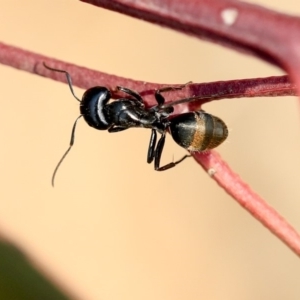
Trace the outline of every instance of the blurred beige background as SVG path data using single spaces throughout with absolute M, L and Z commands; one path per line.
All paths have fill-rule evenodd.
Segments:
M 159 173 L 153 171 L 153 166 L 146 163 L 146 153 L 150 131 L 137 129 L 115 134 L 94 130 L 81 121 L 78 126 L 75 146 L 58 173 L 55 189 L 51 187 L 50 180 L 54 167 L 68 146 L 72 125 L 79 112 L 78 104 L 72 97 L 66 85 L 0 65 L 1 99 L 0 138 L 1 142 L 0 155 L 0 231 L 21 246 L 60 285 L 76 294 L 78 299 L 95 300 L 151 300 L 208 299 L 212 300 L 257 299 L 300 299 L 300 267 L 298 258 L 220 189 L 191 159 L 170 171 Z M 159 83 L 184 83 L 188 81 L 201 82 L 278 75 L 282 74 L 281 70 L 248 56 L 156 26 L 76 1 L 67 0 L 61 1 L 12 1 L 0 0 L 0 37 L 3 42 L 80 65 L 122 76 Z M 230 127 L 230 138 L 218 150 L 237 173 L 296 227 L 300 230 L 300 152 L 299 107 L 294 97 L 223 100 L 206 105 L 204 109 L 222 118 Z M 287 0 L 272 1 L 272 8 L 300 15 L 299 1 Z M 167 162 L 185 153 L 168 136 L 163 161 Z M 256 0 L 258 4 L 269 5 L 270 1 Z M 76 89 L 80 97 L 84 90 Z

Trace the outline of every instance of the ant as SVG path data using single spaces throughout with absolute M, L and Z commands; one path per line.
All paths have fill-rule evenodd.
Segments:
M 173 106 L 180 103 L 189 102 L 198 99 L 194 97 L 182 99 L 165 104 L 165 100 L 162 94 L 164 92 L 184 89 L 190 82 L 183 85 L 173 87 L 169 86 L 156 90 L 155 97 L 157 105 L 147 109 L 140 94 L 128 88 L 117 86 L 116 90 L 127 94 L 130 98 L 119 98 L 109 102 L 112 96 L 111 92 L 108 88 L 101 86 L 96 86 L 86 90 L 81 99 L 76 96 L 73 90 L 71 77 L 69 73 L 63 70 L 52 68 L 43 63 L 44 67 L 52 71 L 64 73 L 66 77 L 71 92 L 75 99 L 80 102 L 80 115 L 75 121 L 72 130 L 70 143 L 69 147 L 58 163 L 53 173 L 52 180 L 52 186 L 54 186 L 55 176 L 62 162 L 71 149 L 74 143 L 76 125 L 78 121 L 82 116 L 89 126 L 99 130 L 106 130 L 111 133 L 118 132 L 134 127 L 151 128 L 151 133 L 147 156 L 147 162 L 151 164 L 154 160 L 154 169 L 157 171 L 163 171 L 174 167 L 192 155 L 187 154 L 178 160 L 160 167 L 160 162 L 165 143 L 166 133 L 169 130 L 175 142 L 182 147 L 192 152 L 196 152 L 203 151 L 214 148 L 221 144 L 228 136 L 228 130 L 226 124 L 219 118 L 207 113 L 202 110 L 184 113 L 173 117 L 170 116 L 174 110 Z M 157 143 L 157 133 L 161 134 Z

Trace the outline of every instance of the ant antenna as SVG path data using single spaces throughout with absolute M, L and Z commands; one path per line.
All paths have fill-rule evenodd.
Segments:
M 60 166 L 71 149 L 74 144 L 75 136 L 75 131 L 77 123 L 77 122 L 82 116 L 81 114 L 75 121 L 72 128 L 70 144 L 69 143 L 69 147 L 67 150 L 63 155 L 56 166 L 52 176 L 52 181 L 51 179 L 52 185 L 54 188 L 55 179 L 57 172 Z M 67 71 L 53 68 L 47 66 L 45 62 L 43 62 L 44 67 L 49 70 L 56 72 L 64 73 L 66 76 L 67 81 L 71 92 L 74 97 L 77 101 L 81 102 L 81 100 L 75 95 L 72 84 L 72 80 L 70 75 Z
M 55 178 L 58 170 L 63 161 L 67 155 L 69 153 L 71 149 L 74 144 L 75 136 L 75 131 L 77 123 L 77 122 L 82 116 L 81 114 L 75 121 L 72 128 L 70 144 L 68 149 L 67 150 L 63 155 L 56 166 L 52 176 L 52 180 L 51 180 L 53 188 L 54 186 Z
M 67 71 L 58 69 L 52 68 L 48 66 L 47 66 L 45 62 L 43 62 L 44 67 L 49 70 L 56 72 L 64 73 L 66 76 L 67 81 L 72 94 L 77 101 L 81 102 L 81 100 L 75 95 L 72 84 L 72 80 L 70 75 Z

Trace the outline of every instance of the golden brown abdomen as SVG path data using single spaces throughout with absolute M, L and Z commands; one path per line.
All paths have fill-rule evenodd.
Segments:
M 203 111 L 198 111 L 181 114 L 171 119 L 170 130 L 172 136 L 175 142 L 186 149 L 190 151 L 202 151 L 214 148 L 218 146 L 227 138 L 228 134 L 228 130 L 226 124 L 219 118 L 207 113 Z

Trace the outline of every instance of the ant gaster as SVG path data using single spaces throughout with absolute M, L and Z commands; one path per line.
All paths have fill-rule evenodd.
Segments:
M 57 171 L 62 162 L 74 144 L 75 130 L 77 122 L 82 116 L 90 127 L 100 130 L 106 130 L 111 133 L 118 132 L 134 127 L 151 128 L 151 133 L 150 142 L 148 147 L 147 162 L 151 164 L 154 160 L 154 169 L 158 171 L 163 171 L 174 167 L 185 159 L 191 155 L 187 154 L 177 161 L 160 166 L 160 162 L 165 142 L 166 132 L 169 130 L 175 142 L 182 147 L 190 151 L 202 151 L 214 148 L 221 144 L 228 137 L 228 129 L 224 122 L 219 118 L 207 113 L 202 110 L 180 114 L 174 117 L 169 117 L 174 110 L 173 106 L 180 103 L 189 102 L 195 100 L 195 98 L 190 98 L 182 99 L 166 104 L 164 98 L 161 93 L 164 92 L 183 89 L 188 83 L 180 86 L 172 87 L 166 87 L 156 90 L 155 97 L 157 105 L 147 109 L 140 94 L 128 88 L 117 86 L 116 90 L 124 93 L 130 96 L 130 98 L 119 98 L 110 102 L 111 98 L 111 92 L 108 88 L 101 86 L 92 87 L 85 91 L 81 100 L 74 93 L 70 74 L 63 70 L 56 69 L 49 67 L 44 63 L 45 68 L 57 72 L 65 73 L 72 95 L 80 102 L 80 115 L 75 121 L 72 129 L 70 146 L 57 164 L 52 177 L 52 184 L 54 187 L 54 182 Z M 157 143 L 157 132 L 161 135 Z

